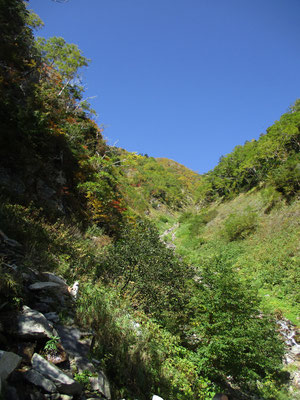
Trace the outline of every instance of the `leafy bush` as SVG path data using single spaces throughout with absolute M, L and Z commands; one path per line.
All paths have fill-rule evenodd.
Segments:
M 97 277 L 103 277 L 107 282 L 112 281 L 120 287 L 122 291 L 134 296 L 136 302 L 143 307 L 145 311 L 154 313 L 160 316 L 163 311 L 166 315 L 170 312 L 182 308 L 184 303 L 185 294 L 185 281 L 192 276 L 192 272 L 190 268 L 176 256 L 172 250 L 166 248 L 159 238 L 159 234 L 153 225 L 149 221 L 139 220 L 134 226 L 126 225 L 123 228 L 117 241 L 107 249 L 106 255 L 97 267 Z
M 167 216 L 163 215 L 162 214 L 159 218 L 160 221 L 164 223 L 166 223 L 170 220 L 169 219 Z
M 299 154 L 294 157 L 289 157 L 289 159 L 270 174 L 270 182 L 275 186 L 276 190 L 280 192 L 287 198 L 291 198 L 300 191 L 300 158 Z
M 229 217 L 225 220 L 223 229 L 222 234 L 225 239 L 229 241 L 233 241 L 243 239 L 255 231 L 257 227 L 258 217 L 256 212 L 248 210 L 243 213 L 239 214 L 234 213 L 229 215 Z
M 208 210 L 203 210 L 200 214 L 194 215 L 190 220 L 189 230 L 191 235 L 194 236 L 198 236 L 201 232 L 202 228 L 211 221 L 217 216 L 217 212 L 216 210 L 212 210 L 206 211 Z
M 240 386 L 253 391 L 257 390 L 256 381 L 262 379 L 268 374 L 274 374 L 280 370 L 284 348 L 282 343 L 277 334 L 275 321 L 267 315 L 262 315 L 259 310 L 259 300 L 255 291 L 247 284 L 241 282 L 227 257 L 219 256 L 208 259 L 199 272 L 201 278 L 196 286 L 195 291 L 190 303 L 190 310 L 194 315 L 190 324 L 190 335 L 194 334 L 198 338 L 197 353 L 197 361 L 200 372 L 211 379 L 225 381 L 229 375 L 232 381 Z
M 100 359 L 105 360 L 104 368 L 115 385 L 113 389 L 116 398 L 123 397 L 147 399 L 152 393 L 156 393 L 166 398 L 172 398 L 180 400 L 208 400 L 214 395 L 213 386 L 209 380 L 202 378 L 198 373 L 198 368 L 194 358 L 193 353 L 180 346 L 179 339 L 168 332 L 140 311 L 135 311 L 123 297 L 123 293 L 112 287 L 106 287 L 99 284 L 87 283 L 82 287 L 78 301 L 77 316 L 80 321 L 88 326 L 92 326 L 96 334 L 94 353 Z

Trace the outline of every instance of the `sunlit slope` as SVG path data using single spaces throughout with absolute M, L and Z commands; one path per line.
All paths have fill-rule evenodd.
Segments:
M 201 271 L 201 267 L 211 258 L 216 255 L 224 256 L 229 260 L 237 274 L 250 285 L 256 287 L 262 296 L 264 306 L 268 309 L 283 314 L 295 323 L 299 323 L 299 284 L 300 248 L 299 244 L 300 230 L 300 205 L 298 200 L 288 203 L 271 188 L 260 190 L 255 190 L 238 196 L 232 200 L 222 203 L 214 203 L 198 212 L 192 209 L 182 214 L 179 219 L 180 224 L 176 234 L 176 241 L 177 251 L 192 264 Z
M 159 209 L 167 211 L 176 211 L 194 203 L 196 190 L 201 183 L 201 176 L 178 163 L 174 161 L 163 158 L 156 159 L 152 157 L 138 155 L 121 150 L 121 159 L 125 160 L 121 163 L 121 169 L 122 173 L 119 180 L 122 193 L 129 207 L 136 212 L 140 214 Z

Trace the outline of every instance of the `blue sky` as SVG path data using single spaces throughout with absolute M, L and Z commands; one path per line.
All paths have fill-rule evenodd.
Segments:
M 108 142 L 126 149 L 156 157 L 165 157 L 173 159 L 200 173 L 206 172 L 216 165 L 221 155 L 225 155 L 237 145 L 258 137 L 300 96 L 300 22 L 300 0 L 71 0 L 62 4 L 49 0 L 29 0 L 29 6 L 45 21 L 45 28 L 38 34 L 45 37 L 62 36 L 67 42 L 77 44 L 85 56 L 92 60 L 90 66 L 82 71 L 87 96 L 96 96 L 91 102 L 98 115 L 97 122 L 105 127 L 104 136 L 108 138 Z

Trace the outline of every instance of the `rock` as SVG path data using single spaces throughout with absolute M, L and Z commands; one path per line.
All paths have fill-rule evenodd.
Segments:
M 38 178 L 37 185 L 37 190 L 39 197 L 43 200 L 48 200 L 57 193 L 56 192 L 53 188 L 52 188 L 47 185 L 43 180 L 39 179 Z
M 61 342 L 64 348 L 71 357 L 86 357 L 89 352 L 90 346 L 86 343 L 80 340 L 82 335 L 80 330 L 71 326 L 67 326 L 57 325 L 56 328 L 58 332 L 61 339 Z
M 15 333 L 19 336 L 23 338 L 31 339 L 50 338 L 57 335 L 56 331 L 54 330 L 52 326 L 47 320 L 43 314 L 35 310 L 33 310 L 26 306 L 23 306 L 23 312 L 17 318 L 17 330 Z
M 18 393 L 16 388 L 12 386 L 6 386 L 5 391 L 5 400 L 19 400 L 19 398 Z M 1 392 L 1 386 L 0 388 L 0 394 Z
M 45 399 L 54 400 L 61 400 L 61 394 L 57 393 L 53 393 L 55 394 L 47 394 L 43 395 L 45 396 Z M 71 399 L 73 398 L 72 396 Z
M 47 319 L 55 323 L 59 322 L 59 317 L 57 313 L 55 312 L 49 312 L 45 314 L 44 314 Z
M 67 284 L 64 279 L 50 272 L 43 272 L 42 274 L 48 281 L 56 283 L 62 286 L 67 286 Z
M 74 358 L 76 365 L 76 366 L 78 370 L 80 373 L 86 370 L 88 370 L 92 373 L 96 372 L 95 371 L 95 367 L 94 366 L 87 358 L 83 357 L 78 357 L 78 356 Z
M 295 345 L 290 349 L 289 354 L 290 355 L 297 361 L 300 361 L 300 345 Z
M 55 300 L 51 297 L 40 297 L 39 299 L 41 303 L 48 304 L 46 305 L 51 305 L 55 304 Z
M 45 315 L 45 314 L 50 312 L 51 311 L 51 307 L 49 305 L 45 303 L 37 302 L 38 303 L 34 303 L 34 309 L 40 312 Z
M 35 291 L 47 289 L 60 288 L 60 284 L 53 282 L 37 282 L 35 283 L 30 285 L 29 288 L 30 290 Z
M 103 372 L 101 371 L 98 375 L 97 377 L 91 377 L 90 380 L 91 387 L 92 391 L 97 391 L 102 394 L 108 399 L 110 400 L 111 398 L 110 388 L 108 379 L 107 378 Z
M 50 350 L 49 353 L 47 353 L 46 357 L 48 361 L 54 364 L 59 364 L 64 362 L 68 360 L 68 356 L 65 350 L 61 344 L 59 343 L 57 343 L 56 348 L 55 350 Z
M 36 386 L 40 387 L 49 393 L 55 393 L 57 390 L 55 384 L 50 380 L 44 377 L 42 374 L 37 371 L 33 369 L 29 370 L 24 373 L 24 378 L 28 381 Z
M 47 378 L 54 382 L 56 386 L 59 393 L 71 395 L 80 394 L 82 390 L 82 386 L 77 382 L 63 372 L 58 368 L 44 359 L 44 358 L 39 355 L 35 353 L 32 358 L 32 365 L 35 370 L 39 372 Z
M 72 400 L 73 398 L 73 396 L 63 395 L 61 395 L 59 399 L 62 400 Z
M 22 343 L 18 343 L 18 353 L 26 362 L 30 362 L 35 350 L 36 344 L 36 342 L 20 342 Z
M 7 348 L 5 347 L 8 345 L 8 341 L 6 337 L 1 333 L 0 334 L 0 347 L 4 348 L 3 347 Z
M 4 380 L 17 368 L 23 358 L 20 357 L 16 354 L 12 352 L 8 352 L 0 350 L 0 380 Z
M 15 240 L 14 239 L 10 239 L 4 232 L 0 230 L 0 236 L 4 242 L 8 245 L 12 247 L 16 247 L 20 248 L 23 246 Z

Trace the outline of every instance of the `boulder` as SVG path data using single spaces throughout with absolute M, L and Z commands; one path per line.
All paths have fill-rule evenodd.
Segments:
M 80 373 L 86 370 L 88 370 L 92 373 L 96 372 L 95 371 L 95 368 L 93 364 L 87 359 L 89 358 L 76 356 L 74 359 L 77 369 Z
M 8 352 L 0 350 L 0 380 L 4 380 L 17 368 L 23 358 L 20 357 L 16 354 L 12 352 Z
M 57 392 L 57 390 L 55 384 L 50 380 L 46 378 L 40 373 L 37 371 L 33 369 L 29 370 L 24 373 L 24 378 L 29 382 L 35 385 L 36 386 L 40 387 L 44 390 L 49 393 L 53 393 Z
M 62 278 L 50 272 L 43 272 L 42 275 L 47 281 L 56 283 L 62 286 L 65 286 L 66 288 L 67 284 L 66 281 Z
M 58 392 L 64 394 L 71 395 L 80 394 L 82 390 L 82 386 L 77 382 L 59 369 L 54 365 L 45 360 L 44 358 L 39 355 L 35 353 L 32 358 L 32 363 L 33 369 L 37 371 L 50 380 L 55 383 Z
M 92 391 L 96 391 L 100 393 L 110 400 L 111 398 L 111 396 L 109 382 L 105 374 L 101 371 L 98 375 L 97 377 L 91 377 L 90 379 L 90 383 Z
M 55 312 L 49 312 L 45 314 L 44 314 L 47 319 L 55 323 L 59 322 L 59 317 L 57 313 Z
M 34 342 L 21 342 L 19 343 L 18 344 L 18 354 L 22 357 L 25 362 L 30 363 L 32 357 L 35 351 L 36 345 L 38 343 Z
M 20 398 L 19 396 L 16 388 L 12 386 L 7 385 L 5 388 L 5 400 L 19 400 Z M 1 394 L 1 389 L 0 392 Z
M 53 289 L 53 288 L 57 289 L 61 287 L 61 285 L 57 283 L 53 282 L 37 282 L 33 284 L 32 284 L 28 287 L 30 290 L 35 291 L 49 289 Z
M 50 338 L 57 335 L 57 332 L 53 328 L 53 327 L 48 321 L 43 314 L 35 310 L 33 310 L 26 306 L 23 306 L 23 310 L 21 314 L 17 318 L 17 330 L 15 333 L 20 337 L 30 339 L 35 339 Z

